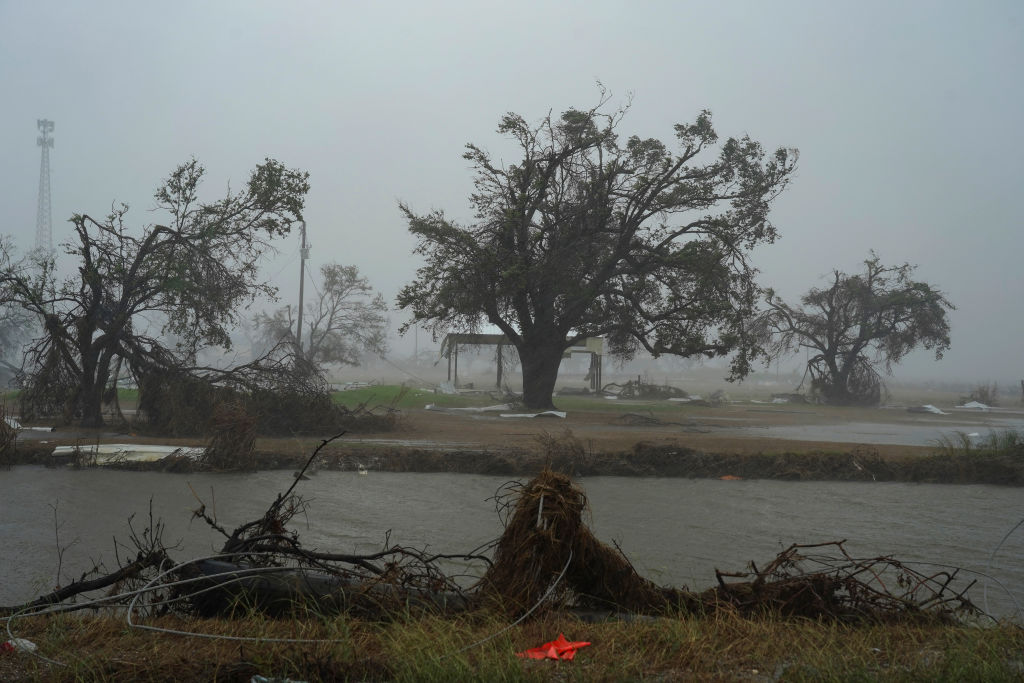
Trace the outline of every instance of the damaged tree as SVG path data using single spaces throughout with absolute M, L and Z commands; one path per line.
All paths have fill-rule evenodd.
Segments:
M 317 295 L 312 302 L 306 305 L 304 312 L 306 323 L 300 337 L 305 341 L 300 350 L 302 357 L 320 367 L 328 364 L 357 365 L 363 353 L 383 355 L 386 351 L 386 305 L 382 296 L 374 293 L 366 277 L 361 276 L 357 267 L 328 263 L 320 267 L 321 284 L 316 285 Z M 297 323 L 292 317 L 292 310 L 290 306 L 277 309 L 272 314 L 260 313 L 253 319 L 265 345 L 273 345 L 284 339 L 297 339 Z
M 212 202 L 200 202 L 198 191 L 205 170 L 195 159 L 178 167 L 155 193 L 157 208 L 169 214 L 167 223 L 148 226 L 136 234 L 124 224 L 128 206 L 122 205 L 100 222 L 85 214 L 73 215 L 74 238 L 62 246 L 75 261 L 77 273 L 59 282 L 51 255 L 36 252 L 15 263 L 5 243 L 0 258 L 0 290 L 7 299 L 41 320 L 44 333 L 30 344 L 24 366 L 21 414 L 26 417 L 55 414 L 86 427 L 102 426 L 104 395 L 115 390 L 116 369 L 122 359 L 137 376 L 159 370 L 189 368 L 201 347 L 230 345 L 229 328 L 235 324 L 237 308 L 261 295 L 273 296 L 275 290 L 259 278 L 258 263 L 273 239 L 289 234 L 291 223 L 300 219 L 309 175 L 269 159 L 254 170 L 242 191 Z M 170 334 L 176 341 L 173 347 L 162 341 Z
M 504 116 L 497 130 L 518 145 L 521 161 L 507 166 L 495 162 L 483 148 L 468 144 L 465 157 L 475 168 L 474 225 L 458 225 L 439 211 L 420 215 L 401 205 L 426 263 L 398 296 L 399 307 L 411 309 L 414 318 L 402 328 L 428 323 L 435 331 L 475 331 L 482 323 L 497 326 L 516 348 L 522 365 L 525 405 L 532 409 L 549 409 L 563 351 L 586 337 L 606 337 L 611 353 L 627 359 L 641 348 L 652 354 L 715 357 L 733 353 L 732 377 L 744 377 L 758 348 L 746 331 L 759 291 L 746 255 L 753 246 L 774 241 L 777 232 L 768 219 L 769 206 L 786 186 L 795 167 L 796 150 L 779 149 L 770 154 L 749 137 L 727 139 L 713 155 L 718 137 L 706 110 L 691 124 L 676 124 L 677 153 L 658 140 L 632 136 L 623 143 L 616 132 L 626 110 L 604 113 L 605 93 L 597 107 L 546 117 L 535 127 L 515 113 Z
M 806 363 L 812 382 L 812 392 L 832 405 L 877 405 L 881 399 L 881 378 L 875 366 L 882 363 L 887 373 L 907 354 L 919 347 L 934 351 L 937 360 L 950 345 L 947 311 L 956 309 L 935 286 L 912 279 L 915 267 L 910 265 L 884 266 L 873 251 L 862 273 L 850 275 L 835 269 L 830 287 L 812 289 L 801 298 L 802 307 L 792 307 L 768 290 L 768 311 L 763 319 L 766 334 L 772 334 L 771 353 L 775 357 L 804 347 L 814 353 Z

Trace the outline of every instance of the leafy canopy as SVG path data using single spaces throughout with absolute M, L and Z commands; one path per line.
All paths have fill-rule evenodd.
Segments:
M 40 389 L 50 403 L 62 402 L 86 424 L 100 424 L 99 397 L 110 377 L 112 364 L 127 361 L 136 372 L 154 367 L 187 366 L 205 345 L 230 347 L 229 329 L 236 324 L 238 308 L 261 295 L 273 295 L 275 290 L 259 278 L 259 261 L 274 239 L 289 233 L 292 222 L 300 219 L 309 175 L 268 159 L 252 172 L 243 190 L 211 202 L 200 202 L 199 189 L 205 170 L 194 159 L 176 168 L 155 193 L 156 209 L 165 213 L 168 221 L 135 231 L 124 223 L 129 207 L 122 205 L 101 221 L 83 213 L 72 216 L 73 238 L 62 246 L 77 270 L 63 280 L 57 276 L 53 256 L 36 252 L 16 262 L 6 248 L 0 256 L 0 295 L 41 320 L 45 331 L 30 347 L 26 360 L 30 391 Z M 175 339 L 173 349 L 166 340 Z
M 427 324 L 437 333 L 447 330 L 472 331 L 487 323 L 497 326 L 518 348 L 527 373 L 529 349 L 542 345 L 556 355 L 575 341 L 588 336 L 605 336 L 613 354 L 628 358 L 641 348 L 651 353 L 714 356 L 736 351 L 733 373 L 745 374 L 753 348 L 744 329 L 759 293 L 747 255 L 752 246 L 773 241 L 778 234 L 768 219 L 769 205 L 786 186 L 795 167 L 796 150 L 779 149 L 769 154 L 749 137 L 731 138 L 719 145 L 709 112 L 703 110 L 693 123 L 675 125 L 675 150 L 657 139 L 632 136 L 621 140 L 617 130 L 629 106 L 606 114 L 606 93 L 596 107 L 586 110 L 570 109 L 557 118 L 549 115 L 534 126 L 515 113 L 502 118 L 497 132 L 513 140 L 522 158 L 505 166 L 482 148 L 470 143 L 464 156 L 474 168 L 474 223 L 462 226 L 438 211 L 420 215 L 401 205 L 424 262 L 414 281 L 401 290 L 397 302 L 414 316 L 406 325 Z

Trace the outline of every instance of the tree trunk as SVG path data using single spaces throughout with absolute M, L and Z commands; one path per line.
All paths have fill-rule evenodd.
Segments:
M 93 378 L 90 378 L 83 382 L 82 390 L 79 396 L 79 403 L 82 413 L 80 425 L 83 427 L 101 427 L 105 424 L 102 415 L 102 397 L 104 387 Z
M 554 408 L 552 398 L 564 347 L 556 342 L 525 345 L 518 348 L 522 367 L 523 385 L 523 400 L 526 407 L 532 410 L 549 410 Z
M 88 428 L 102 427 L 104 423 L 102 415 L 102 399 L 106 381 L 103 371 L 109 368 L 109 364 L 91 353 L 82 355 L 82 376 L 77 408 L 81 410 L 80 426 Z

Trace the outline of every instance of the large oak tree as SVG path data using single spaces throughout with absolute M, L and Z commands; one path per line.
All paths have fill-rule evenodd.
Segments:
M 520 159 L 506 166 L 472 143 L 464 155 L 475 171 L 474 222 L 461 226 L 438 211 L 421 214 L 401 205 L 425 263 L 398 296 L 399 305 L 412 311 L 412 324 L 425 324 L 435 331 L 473 331 L 485 323 L 498 327 L 516 348 L 522 364 L 525 405 L 534 408 L 549 408 L 563 351 L 582 337 L 604 336 L 612 353 L 626 359 L 642 348 L 653 354 L 712 357 L 733 354 L 732 376 L 744 376 L 756 347 L 744 328 L 754 311 L 759 292 L 747 255 L 753 246 L 774 240 L 777 232 L 768 219 L 769 206 L 788 183 L 796 161 L 795 150 L 779 149 L 770 154 L 746 136 L 719 143 L 708 111 L 701 112 L 693 123 L 675 125 L 675 150 L 658 140 L 633 136 L 621 141 L 617 131 L 627 108 L 605 114 L 607 98 L 590 110 L 571 110 L 532 125 L 516 113 L 503 116 L 497 131 L 514 141 Z
M 15 303 L 41 320 L 43 333 L 31 346 L 26 360 L 27 380 L 22 396 L 24 414 L 60 412 L 84 426 L 101 426 L 103 396 L 109 389 L 123 360 L 138 373 L 153 368 L 188 367 L 202 346 L 230 346 L 229 329 L 235 325 L 238 308 L 261 295 L 272 295 L 274 290 L 259 277 L 259 261 L 274 239 L 289 233 L 292 222 L 300 219 L 308 186 L 307 175 L 270 159 L 256 168 L 241 191 L 211 202 L 201 202 L 198 192 L 205 169 L 194 160 L 179 166 L 155 192 L 156 207 L 168 220 L 133 231 L 125 222 L 127 207 L 122 205 L 101 221 L 83 213 L 72 216 L 73 236 L 63 247 L 76 270 L 70 277 L 59 278 L 52 255 L 36 252 L 16 261 L 8 248 L 0 251 L 0 299 Z
M 933 285 L 913 279 L 915 267 L 908 264 L 885 266 L 873 252 L 864 263 L 864 272 L 851 274 L 835 270 L 827 287 L 813 288 L 801 298 L 801 307 L 789 305 L 769 290 L 768 297 L 767 330 L 773 334 L 772 353 L 776 355 L 799 349 L 808 349 L 807 368 L 812 380 L 812 391 L 827 403 L 837 405 L 875 405 L 881 400 L 881 378 L 876 366 L 882 365 L 887 372 L 911 351 L 919 347 L 934 351 L 937 360 L 950 345 L 947 311 L 955 308 Z

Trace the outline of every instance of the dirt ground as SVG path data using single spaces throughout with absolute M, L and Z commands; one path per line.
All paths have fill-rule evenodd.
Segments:
M 640 401 L 628 406 L 624 400 L 608 411 L 569 411 L 565 417 L 503 418 L 494 413 L 447 412 L 417 409 L 404 411 L 394 433 L 348 434 L 342 439 L 349 444 L 386 445 L 449 450 L 521 451 L 539 449 L 539 437 L 570 432 L 591 452 L 610 453 L 632 450 L 637 443 L 661 446 L 675 446 L 716 453 L 753 454 L 769 452 L 803 453 L 848 450 L 856 442 L 820 440 L 790 440 L 765 437 L 758 428 L 776 425 L 805 425 L 812 429 L 817 425 L 827 432 L 826 425 L 844 421 L 887 422 L 898 424 L 920 419 L 901 410 L 857 409 L 839 409 L 816 406 L 730 404 L 714 407 L 689 407 L 669 411 L 653 409 L 657 405 Z M 934 450 L 926 446 L 874 445 L 879 453 L 885 455 L 924 455 Z M 260 449 L 272 448 L 270 440 L 260 440 Z M 982 422 L 978 416 L 966 416 L 967 420 Z
M 407 448 L 446 451 L 538 451 L 539 439 L 547 435 L 559 436 L 568 431 L 582 442 L 588 453 L 614 453 L 632 450 L 638 443 L 656 446 L 674 446 L 715 453 L 742 454 L 846 451 L 861 442 L 845 439 L 829 439 L 829 426 L 851 422 L 898 425 L 929 425 L 940 431 L 946 424 L 968 424 L 985 434 L 993 413 L 960 413 L 944 417 L 908 413 L 904 408 L 839 408 L 815 405 L 735 403 L 712 406 L 665 406 L 664 402 L 636 401 L 617 401 L 614 407 L 568 411 L 566 417 L 502 418 L 498 411 L 482 413 L 456 409 L 442 410 L 402 409 L 393 432 L 348 433 L 332 446 Z M 204 445 L 204 439 L 155 437 L 130 432 L 60 429 L 53 431 L 25 431 L 19 436 L 23 444 L 40 450 L 45 446 L 102 443 L 155 443 L 177 445 Z M 313 436 L 263 437 L 257 440 L 257 450 L 292 456 L 308 453 L 323 439 L 333 434 Z M 821 440 L 771 438 L 763 427 L 801 426 L 813 436 L 815 429 L 822 432 Z M 869 443 L 884 456 L 924 455 L 935 451 L 934 447 Z M 1004 411 L 999 417 L 1024 419 L 1024 412 Z

